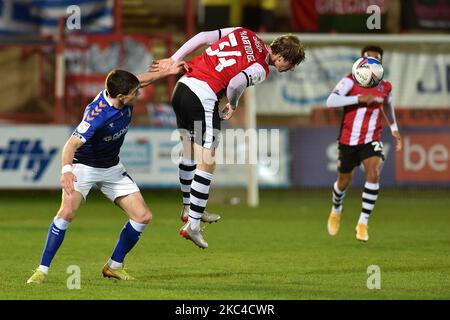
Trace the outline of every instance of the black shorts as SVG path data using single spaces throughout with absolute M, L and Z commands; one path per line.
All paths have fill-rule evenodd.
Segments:
M 338 171 L 341 173 L 348 173 L 352 172 L 354 168 L 360 165 L 362 161 L 373 156 L 379 156 L 384 162 L 383 145 L 381 141 L 372 141 L 370 143 L 352 146 L 339 143 Z
M 195 143 L 209 149 L 217 147 L 219 140 L 219 136 L 221 125 L 221 120 L 219 115 L 218 106 L 219 102 L 209 99 L 202 102 L 198 96 L 184 83 L 178 82 L 174 91 L 172 98 L 172 105 L 176 114 L 177 126 L 180 131 L 185 131 L 184 133 L 180 132 L 182 135 L 188 134 L 190 138 Z

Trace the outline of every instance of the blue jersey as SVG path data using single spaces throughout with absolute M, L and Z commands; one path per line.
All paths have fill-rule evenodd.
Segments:
M 83 146 L 78 149 L 75 154 L 73 163 L 80 163 L 88 166 L 100 168 L 108 168 L 116 165 L 119 161 L 119 153 L 130 124 L 133 110 L 131 106 L 125 106 L 121 109 L 117 109 L 107 100 L 105 91 L 101 91 L 97 96 L 86 108 L 84 113 L 83 120 L 72 134 L 78 137 L 84 142 Z

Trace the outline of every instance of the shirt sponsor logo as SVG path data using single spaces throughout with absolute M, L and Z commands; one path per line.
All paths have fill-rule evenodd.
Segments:
M 118 139 L 125 134 L 126 134 L 129 128 L 129 124 L 128 126 L 115 133 L 114 135 L 106 136 L 103 139 L 105 142 L 114 141 Z
M 113 136 L 113 140 L 115 140 L 119 139 L 122 135 L 126 134 L 129 128 L 129 126 L 128 126 L 124 128 L 118 132 L 116 132 Z
M 77 130 L 80 133 L 86 133 L 89 128 L 90 128 L 91 124 L 87 123 L 89 122 L 83 121 L 78 125 Z

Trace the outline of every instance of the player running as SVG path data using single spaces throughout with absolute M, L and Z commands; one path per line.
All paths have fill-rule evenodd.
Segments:
M 382 114 L 390 126 L 391 132 L 396 142 L 396 151 L 401 151 L 402 143 L 398 128 L 392 103 L 392 86 L 390 82 L 383 80 L 376 86 L 372 88 L 364 88 L 357 85 L 353 80 L 351 74 L 347 74 L 338 84 L 327 100 L 327 108 L 344 107 L 343 118 L 339 138 L 339 148 L 338 177 L 332 188 L 332 207 L 327 226 L 329 234 L 333 236 L 338 234 L 345 193 L 352 179 L 353 169 L 362 163 L 365 170 L 366 180 L 362 197 L 362 209 L 356 229 L 356 239 L 362 241 L 368 241 L 368 221 L 378 196 L 380 171 L 384 160 L 383 147 L 381 140 L 382 121 L 381 116 Z M 361 52 L 362 56 L 373 57 L 382 62 L 383 50 L 378 46 L 367 46 Z
M 283 35 L 273 41 L 270 45 L 266 45 L 253 31 L 242 28 L 226 28 L 217 30 L 199 33 L 184 44 L 171 58 L 155 61 L 150 70 L 161 70 L 179 61 L 203 45 L 210 45 L 203 53 L 188 62 L 188 70 L 178 82 L 173 94 L 172 102 L 177 118 L 183 149 L 179 165 L 179 177 L 183 199 L 182 220 L 186 223 L 179 232 L 183 237 L 192 241 L 201 248 L 207 248 L 208 244 L 203 237 L 200 227 L 200 221 L 211 223 L 219 220 L 220 216 L 205 213 L 205 209 L 209 195 L 210 186 L 215 166 L 214 157 L 222 120 L 230 119 L 237 107 L 241 96 L 245 88 L 263 82 L 269 75 L 269 66 L 274 66 L 278 72 L 291 71 L 304 60 L 305 56 L 303 45 L 298 38 L 292 35 Z M 218 105 L 222 95 L 226 95 L 228 102 L 219 116 Z
M 94 183 L 100 188 L 101 192 L 124 211 L 128 215 L 129 220 L 121 231 L 119 239 L 110 259 L 104 266 L 102 272 L 104 277 L 114 278 L 120 280 L 134 280 L 123 268 L 123 262 L 125 257 L 138 241 L 141 234 L 150 222 L 152 215 L 143 198 L 137 185 L 128 174 L 119 157 L 119 153 L 130 124 L 134 105 L 139 94 L 139 89 L 148 85 L 161 78 L 179 73 L 182 62 L 158 73 L 144 73 L 137 76 L 122 70 L 112 70 L 106 78 L 105 87 L 85 109 L 83 119 L 65 145 L 62 154 L 62 167 L 60 183 L 63 189 L 61 206 L 49 228 L 47 238 L 40 265 L 26 283 L 43 283 L 47 278 L 50 265 L 65 236 L 66 231 L 76 212 L 85 200 Z

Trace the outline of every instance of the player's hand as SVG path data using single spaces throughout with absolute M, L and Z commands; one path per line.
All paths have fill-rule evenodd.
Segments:
M 75 190 L 74 187 L 74 182 L 78 181 L 77 180 L 76 176 L 71 172 L 67 172 L 61 175 L 60 184 L 63 189 L 69 196 L 72 195 Z
M 161 72 L 166 71 L 172 67 L 175 63 L 175 62 L 173 59 L 169 58 L 164 58 L 166 59 L 154 60 L 153 60 L 151 65 L 149 66 L 148 71 L 151 72 Z
M 221 113 L 221 118 L 224 120 L 229 120 L 232 116 L 236 108 L 237 107 L 233 106 L 229 103 L 227 103 L 225 107 L 222 109 Z
M 396 151 L 400 151 L 402 148 L 402 141 L 400 133 L 397 131 L 393 131 L 392 134 L 395 139 L 396 143 Z
M 362 95 L 358 96 L 358 103 L 363 104 L 369 105 L 373 102 L 374 102 L 375 97 L 373 95 L 369 94 L 364 94 L 366 95 Z
M 183 71 L 183 70 L 187 71 L 189 70 L 188 65 L 185 61 L 181 61 L 176 63 L 169 67 L 168 72 L 169 75 L 176 75 Z

